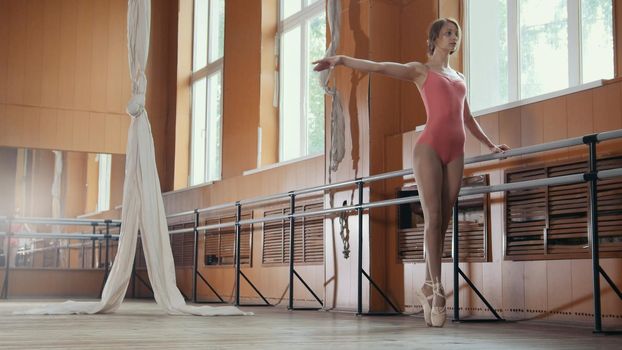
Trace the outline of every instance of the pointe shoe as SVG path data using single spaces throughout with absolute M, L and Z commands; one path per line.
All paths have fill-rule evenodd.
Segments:
M 441 298 L 445 301 L 444 289 L 442 285 L 439 280 L 439 282 L 433 283 L 433 296 L 432 305 L 431 309 L 430 316 L 431 323 L 433 327 L 443 327 L 446 320 L 446 305 L 440 306 L 435 306 L 437 298 Z
M 423 293 L 422 289 L 415 290 L 415 294 L 422 306 L 424 314 L 424 319 L 427 326 L 430 327 L 432 326 L 431 317 L 431 310 L 434 294 L 427 296 Z M 423 284 L 433 288 L 432 280 L 428 280 Z

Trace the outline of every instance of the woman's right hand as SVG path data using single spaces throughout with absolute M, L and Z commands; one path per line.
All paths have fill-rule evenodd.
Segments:
M 316 72 L 322 71 L 327 69 L 331 69 L 337 65 L 340 64 L 340 60 L 341 60 L 340 56 L 330 56 L 332 57 L 328 57 L 312 62 L 312 64 L 315 64 L 314 71 L 318 71 Z

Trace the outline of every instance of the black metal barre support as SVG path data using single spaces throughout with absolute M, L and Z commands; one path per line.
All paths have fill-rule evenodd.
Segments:
M 133 272 L 134 276 L 133 277 L 140 282 L 146 287 L 147 287 L 152 294 L 154 294 L 154 292 L 150 284 L 146 281 L 134 270 Z M 184 296 L 185 299 L 185 295 L 181 294 Z M 135 289 L 135 286 L 134 287 Z
M 198 232 L 199 220 L 199 216 L 198 209 L 194 209 L 194 221 L 193 238 L 194 242 L 193 257 L 193 263 L 192 286 L 192 302 L 196 303 L 197 299 L 197 285 L 198 263 L 198 247 L 199 239 Z
M 111 237 L 110 232 L 110 226 L 111 220 L 106 220 L 105 223 L 106 227 L 105 236 L 105 271 L 99 295 L 100 300 L 101 299 L 103 292 L 103 290 L 107 281 L 109 275 L 110 265 L 110 241 Z
M 240 257 L 241 247 L 241 227 L 240 223 L 241 219 L 241 204 L 238 200 L 236 203 L 236 210 L 235 233 L 235 269 L 236 273 L 235 278 L 235 306 L 241 306 L 240 301 L 240 276 L 242 276 L 262 299 L 266 304 L 261 306 L 272 306 L 255 286 L 244 274 L 241 270 L 241 261 Z
M 358 262 L 357 285 L 357 311 L 356 315 L 360 316 L 364 314 L 362 308 L 362 280 L 364 275 L 372 286 L 380 293 L 382 297 L 391 307 L 395 312 L 395 314 L 402 314 L 399 310 L 383 291 L 363 269 L 363 214 L 364 208 L 362 207 L 364 198 L 363 193 L 364 183 L 363 179 L 358 178 L 357 181 L 358 203 L 359 205 L 357 209 L 358 229 Z M 387 315 L 387 313 L 367 313 L 364 315 Z M 393 315 L 393 313 L 389 313 L 388 315 Z
M 398 308 L 388 297 L 384 292 L 373 280 L 365 271 L 366 270 L 362 270 L 362 273 L 367 279 L 374 288 L 380 293 L 383 298 L 391 307 L 394 310 L 395 314 L 401 314 L 401 312 Z M 381 313 L 379 315 L 391 315 L 394 313 Z M 365 315 L 374 315 L 377 313 L 368 313 Z
M 363 268 L 362 266 L 363 260 L 363 208 L 361 207 L 363 204 L 363 188 L 364 184 L 362 180 L 358 178 L 357 185 L 358 197 L 358 201 L 359 207 L 357 208 L 358 230 L 358 258 L 357 281 L 357 315 L 362 315 L 362 280 Z
M 607 281 L 610 286 L 618 296 L 622 301 L 622 293 L 615 283 L 608 275 L 601 266 L 599 266 L 599 270 L 604 279 Z
M 201 279 L 210 289 L 216 296 L 220 300 L 213 303 L 226 303 L 222 298 L 206 279 L 198 270 L 198 256 L 199 234 L 198 228 L 200 225 L 199 218 L 200 214 L 198 209 L 194 209 L 194 227 L 193 231 L 194 237 L 193 269 L 192 286 L 192 302 L 197 303 L 204 301 L 197 301 L 197 277 L 198 275 Z
M 294 287 L 294 271 L 295 237 L 294 233 L 295 229 L 295 218 L 292 216 L 295 212 L 295 194 L 290 192 L 290 212 L 289 225 L 289 230 L 290 238 L 289 242 L 290 246 L 289 259 L 289 292 L 288 309 L 293 309 Z
M 589 219 L 590 239 L 591 243 L 593 287 L 594 319 L 594 333 L 603 334 L 622 334 L 620 331 L 603 331 L 602 326 L 602 314 L 600 276 L 602 275 L 622 300 L 622 294 L 616 285 L 605 272 L 600 265 L 599 248 L 598 215 L 598 194 L 597 190 L 598 174 L 597 154 L 598 134 L 592 135 L 588 135 L 583 138 L 584 143 L 588 145 L 589 149 L 589 172 L 585 177 L 589 183 L 590 205 L 589 210 L 590 214 Z
M 245 305 L 248 306 L 273 306 L 261 293 L 256 287 L 247 277 L 241 270 L 240 274 L 247 282 L 260 297 L 263 300 L 265 304 L 253 305 Z M 239 299 L 239 294 L 235 297 Z M 239 304 L 238 304 L 235 306 L 244 306 Z
M 459 266 L 459 217 L 458 212 L 459 208 L 457 199 L 453 207 L 452 220 L 452 226 L 453 230 L 452 239 L 453 267 L 453 299 L 454 313 L 453 322 L 476 322 L 505 321 L 496 311 L 495 309 L 487 300 L 478 289 L 466 275 Z M 459 310 L 460 306 L 459 293 L 459 276 L 462 276 L 469 286 L 489 309 L 496 319 L 486 319 L 482 320 L 476 319 L 471 319 L 465 320 L 460 318 L 460 314 Z
M 597 139 L 594 135 L 584 137 L 584 142 L 589 146 L 589 183 L 590 205 L 589 209 L 590 213 L 589 222 L 592 258 L 592 262 L 594 317 L 594 332 L 598 333 L 602 331 L 601 303 L 600 294 L 599 248 L 598 227 L 598 217 L 597 176 L 595 175 L 597 171 L 596 148 Z
M 226 303 L 223 299 L 219 294 L 204 277 L 201 273 L 197 271 L 197 274 L 201 279 L 210 289 L 216 296 L 219 300 L 218 302 L 208 302 L 211 303 Z M 203 302 L 205 301 L 196 301 L 194 302 L 199 303 Z
M 289 291 L 288 310 L 316 310 L 320 308 L 298 308 L 294 307 L 294 276 L 297 277 L 307 290 L 311 293 L 321 306 L 323 306 L 323 302 L 321 300 L 304 280 L 297 272 L 294 265 L 295 263 L 295 216 L 290 215 L 289 222 L 290 235 L 289 272 Z M 290 192 L 290 214 L 294 214 L 295 212 L 295 207 L 296 195 L 294 192 Z

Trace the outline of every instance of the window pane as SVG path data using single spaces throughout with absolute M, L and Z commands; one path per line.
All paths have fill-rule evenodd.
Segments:
M 225 5 L 224 0 L 211 0 L 211 5 L 210 38 L 210 46 L 209 61 L 212 62 L 222 57 L 224 50 L 224 19 Z
M 97 157 L 99 165 L 98 180 L 98 195 L 97 210 L 98 212 L 105 211 L 109 210 L 110 204 L 110 193 L 111 171 L 111 154 L 98 154 Z
M 612 7 L 611 0 L 581 0 L 582 42 L 582 81 L 587 82 L 602 79 L 608 79 L 613 78 L 614 74 L 613 49 Z
M 281 19 L 284 19 L 295 13 L 299 12 L 301 9 L 302 0 L 280 0 L 281 2 Z
M 307 29 L 309 53 L 307 57 L 308 76 L 307 87 L 307 154 L 323 153 L 324 149 L 324 92 L 320 85 L 319 78 L 319 74 L 313 72 L 312 62 L 323 57 L 326 47 L 326 19 L 324 13 L 310 20 Z
M 221 169 L 221 144 L 222 140 L 221 125 L 221 113 L 222 109 L 221 104 L 222 87 L 221 80 L 221 72 L 220 71 L 208 78 L 208 117 L 207 158 L 207 180 L 210 181 L 220 179 Z
M 563 0 L 551 0 L 547 1 L 535 0 L 520 0 L 520 64 L 521 98 L 526 98 L 566 88 L 569 86 L 568 75 L 568 45 L 567 2 Z
M 207 60 L 207 41 L 208 27 L 207 29 L 208 21 L 208 0 L 195 0 L 194 5 L 194 28 L 193 67 L 193 71 L 196 71 L 206 66 Z
M 306 6 L 308 6 L 320 0 L 305 0 L 306 4 Z
M 471 39 L 469 43 L 469 101 L 471 110 L 475 111 L 509 102 L 508 81 L 508 46 L 507 23 L 507 0 L 492 0 L 488 1 L 469 1 L 469 34 Z
M 297 27 L 282 35 L 281 74 L 281 152 L 282 161 L 302 156 L 301 155 L 301 105 L 301 49 L 301 27 Z
M 191 174 L 190 185 L 194 185 L 202 183 L 206 181 L 205 176 L 205 165 L 206 152 L 205 148 L 206 142 L 206 79 L 204 78 L 194 82 L 192 89 L 192 117 L 191 140 Z

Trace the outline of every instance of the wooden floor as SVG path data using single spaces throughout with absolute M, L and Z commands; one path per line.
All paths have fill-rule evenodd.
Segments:
M 436 349 L 621 349 L 622 336 L 594 335 L 589 327 L 554 325 L 531 321 L 506 323 L 469 323 L 453 324 L 449 321 L 443 329 L 428 329 L 420 317 L 406 316 L 369 316 L 357 317 L 352 314 L 320 311 L 299 311 L 291 312 L 279 307 L 244 307 L 245 311 L 254 311 L 256 316 L 221 317 L 167 316 L 152 301 L 126 301 L 116 313 L 107 315 L 33 316 L 14 316 L 11 312 L 37 306 L 42 302 L 8 300 L 0 302 L 0 349 L 239 349 Z

